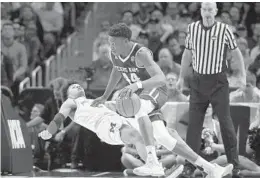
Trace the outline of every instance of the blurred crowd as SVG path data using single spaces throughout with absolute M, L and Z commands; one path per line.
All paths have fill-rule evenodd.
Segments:
M 2 42 L 1 51 L 1 85 L 12 88 L 13 92 L 17 92 L 17 84 L 34 69 L 38 65 L 42 65 L 45 60 L 56 52 L 57 48 L 68 35 L 76 29 L 70 15 L 75 8 L 77 17 L 84 6 L 80 3 L 73 3 L 47 2 L 45 3 L 1 3 Z M 169 101 L 176 102 L 187 102 L 189 98 L 189 92 L 182 92 L 176 89 L 176 84 L 180 72 L 182 56 L 184 49 L 187 27 L 189 23 L 200 19 L 200 3 L 192 2 L 185 2 L 153 3 L 144 2 L 140 3 L 127 3 L 121 14 L 120 22 L 126 23 L 132 29 L 132 40 L 141 44 L 152 50 L 154 54 L 154 59 L 159 65 L 166 76 L 168 89 Z M 30 130 L 34 155 L 34 164 L 38 167 L 49 170 L 60 167 L 65 167 L 67 162 L 71 162 L 70 167 L 77 168 L 84 155 L 86 138 L 85 129 L 83 129 L 67 118 L 64 124 L 51 142 L 43 142 L 36 135 L 45 128 L 57 112 L 62 103 L 66 98 L 66 89 L 70 81 L 64 78 L 56 78 L 48 86 L 54 96 L 43 103 L 34 102 L 33 106 L 24 111 L 20 102 L 19 109 L 31 114 L 22 117 L 27 121 L 27 126 Z M 227 62 L 228 68 L 227 73 L 231 88 L 230 102 L 260 103 L 260 3 L 224 2 L 218 4 L 218 13 L 216 20 L 226 23 L 231 27 L 237 40 L 238 46 L 244 57 L 245 66 L 247 70 L 247 84 L 243 89 L 236 85 L 237 76 L 237 59 L 232 59 L 227 52 Z M 104 21 L 101 25 L 101 30 L 93 45 L 93 61 L 88 74 L 91 79 L 86 88 L 91 91 L 103 91 L 106 87 L 113 66 L 109 59 L 110 47 L 108 41 L 108 29 L 114 22 Z M 224 153 L 223 145 L 217 120 L 210 108 L 205 117 L 205 127 L 201 152 L 206 156 L 210 155 L 210 160 L 214 160 Z M 135 148 L 123 147 L 122 163 L 125 167 L 130 168 L 136 167 L 143 163 L 136 154 Z M 168 154 L 158 151 L 159 157 L 165 160 L 165 165 L 170 168 L 175 163 L 182 159 L 177 159 L 176 155 Z M 258 112 L 255 122 L 251 124 L 250 128 L 260 128 L 260 116 Z M 127 84 L 122 80 L 111 100 L 115 99 L 120 90 Z M 260 172 L 260 167 L 252 163 L 251 170 Z M 256 152 L 248 145 L 248 153 Z M 256 163 L 260 164 L 260 152 L 258 156 Z M 159 146 L 157 150 L 163 150 Z
M 84 3 L 54 2 L 38 3 L 40 2 L 2 2 L 1 5 L 1 76 L 1 85 L 11 88 L 15 96 L 18 95 L 18 88 L 19 84 L 25 77 L 30 76 L 32 71 L 39 65 L 44 67 L 44 61 L 56 53 L 57 47 L 62 44 L 64 39 L 75 30 L 76 19 L 84 9 Z

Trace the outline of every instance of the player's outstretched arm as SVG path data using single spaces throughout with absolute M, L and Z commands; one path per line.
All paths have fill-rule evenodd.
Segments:
M 121 73 L 116 70 L 115 67 L 114 67 L 110 75 L 110 78 L 107 85 L 106 89 L 104 93 L 101 97 L 96 98 L 92 103 L 91 105 L 92 107 L 96 107 L 101 104 L 104 104 L 105 102 L 111 94 L 115 89 L 117 85 L 121 78 Z
M 50 133 L 48 134 L 54 135 L 58 130 L 63 122 L 68 116 L 72 108 L 76 105 L 72 99 L 67 99 L 62 105 L 59 111 L 55 116 L 53 120 L 51 121 L 46 130 Z
M 160 68 L 157 64 L 153 59 L 153 56 L 150 50 L 146 48 L 141 48 L 136 55 L 136 61 L 139 66 L 144 66 L 147 71 L 151 77 L 149 79 L 142 81 L 142 88 L 153 88 L 162 86 L 166 84 L 166 78 L 164 74 Z
M 103 95 L 103 97 L 107 100 L 108 98 L 115 89 L 117 85 L 121 78 L 121 73 L 117 71 L 118 70 L 114 67 L 110 75 L 110 79 L 109 80 L 105 91 Z

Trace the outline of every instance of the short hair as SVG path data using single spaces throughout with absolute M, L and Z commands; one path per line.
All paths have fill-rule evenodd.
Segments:
M 64 100 L 68 98 L 68 90 L 71 85 L 76 84 L 80 84 L 80 82 L 76 80 L 70 79 L 72 80 L 68 80 L 64 86 L 63 84 L 62 91 L 62 96 Z
M 117 24 L 116 24 L 110 27 L 108 34 L 109 36 L 114 37 L 118 37 L 127 38 L 129 40 L 131 39 L 132 33 L 131 29 L 124 23 L 119 23 Z

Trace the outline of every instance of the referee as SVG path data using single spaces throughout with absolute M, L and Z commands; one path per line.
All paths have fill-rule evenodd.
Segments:
M 238 164 L 237 140 L 232 120 L 230 115 L 229 96 L 229 86 L 225 71 L 227 67 L 225 57 L 227 48 L 229 48 L 234 58 L 239 61 L 241 82 L 241 86 L 245 86 L 245 69 L 242 54 L 238 48 L 232 32 L 226 24 L 214 20 L 217 13 L 217 5 L 213 2 L 203 2 L 201 5 L 201 12 L 202 20 L 189 24 L 188 29 L 188 33 L 186 39 L 186 48 L 182 56 L 181 73 L 177 85 L 179 89 L 184 86 L 184 79 L 188 77 L 188 72 L 191 68 L 190 65 L 192 62 L 193 74 L 189 79 L 190 91 L 190 95 L 189 124 L 187 134 L 187 144 L 197 153 L 199 153 L 201 144 L 201 134 L 205 114 L 210 102 L 213 108 L 218 117 L 228 162 L 234 165 L 233 177 L 239 177 Z

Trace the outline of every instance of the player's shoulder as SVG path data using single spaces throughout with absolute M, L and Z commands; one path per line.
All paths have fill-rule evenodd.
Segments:
M 140 45 L 138 50 L 136 52 L 136 56 L 145 56 L 153 54 L 152 53 L 152 51 L 148 48 L 144 46 Z

